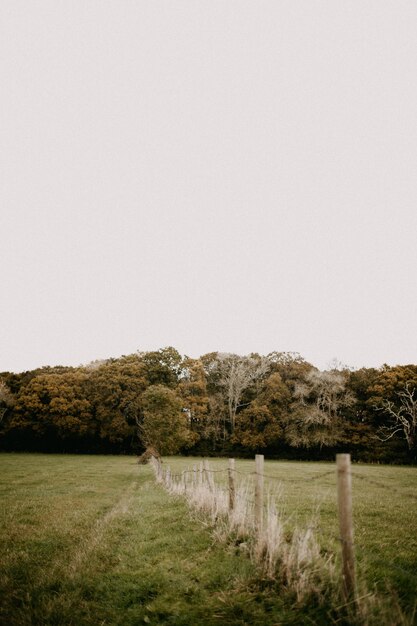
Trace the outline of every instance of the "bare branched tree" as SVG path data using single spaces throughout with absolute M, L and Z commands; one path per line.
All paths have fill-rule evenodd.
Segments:
M 227 405 L 229 420 L 232 434 L 234 432 L 236 419 L 236 414 L 239 407 L 242 406 L 241 401 L 243 393 L 250 385 L 265 377 L 270 368 L 270 362 L 267 357 L 257 356 L 239 356 L 234 354 L 224 353 L 220 353 L 217 357 L 216 365 L 215 366 L 219 374 L 219 386 L 222 390 L 224 399 Z
M 399 403 L 397 404 L 389 400 L 384 400 L 381 406 L 376 408 L 387 413 L 392 423 L 388 426 L 383 426 L 379 428 L 377 435 L 381 441 L 386 441 L 390 439 L 399 432 L 406 440 L 409 451 L 413 448 L 416 442 L 417 426 L 417 391 L 414 387 L 411 389 L 410 384 L 406 383 L 403 391 L 397 392 Z
M 341 409 L 351 406 L 355 400 L 354 396 L 346 387 L 346 379 L 343 373 L 334 370 L 321 372 L 312 368 L 307 374 L 304 381 L 297 383 L 294 389 L 294 399 L 293 410 L 288 426 L 286 436 L 291 445 L 309 447 L 313 445 L 332 445 L 339 440 L 341 433 L 341 426 L 340 413 Z
M 300 404 L 304 405 L 311 404 L 315 405 L 316 413 L 329 420 L 336 418 L 341 407 L 351 406 L 354 401 L 354 397 L 352 393 L 346 389 L 346 380 L 342 373 L 335 371 L 320 371 L 313 369 L 306 375 L 305 381 L 297 384 L 294 391 L 294 396 Z

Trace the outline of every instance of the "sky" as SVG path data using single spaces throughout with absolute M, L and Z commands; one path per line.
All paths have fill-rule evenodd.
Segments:
M 352 367 L 417 363 L 417 2 L 411 0 L 75 0 L 2 0 L 0 4 L 0 371 L 22 371 L 46 365 L 73 365 L 171 345 L 193 358 L 211 351 L 267 354 L 272 351 L 296 351 L 322 370 L 335 358 Z

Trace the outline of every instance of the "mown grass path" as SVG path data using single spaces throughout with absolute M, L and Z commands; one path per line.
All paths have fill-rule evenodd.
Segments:
M 303 624 L 299 611 L 282 601 L 268 586 L 259 586 L 248 558 L 235 548 L 217 544 L 208 529 L 191 519 L 185 502 L 168 496 L 161 487 L 156 487 L 150 467 L 139 467 L 133 457 L 110 457 L 6 454 L 0 456 L 2 513 L 0 530 L 2 563 L 0 581 L 0 623 L 11 625 L 102 625 L 171 624 L 175 625 L 254 624 Z M 326 623 L 324 616 L 317 615 L 318 623 Z

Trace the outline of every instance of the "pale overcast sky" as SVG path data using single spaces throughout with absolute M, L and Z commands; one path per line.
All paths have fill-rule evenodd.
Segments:
M 296 350 L 322 370 L 334 356 L 354 367 L 417 363 L 417 2 L 396 0 L 0 0 L 0 173 L 1 283 L 0 370 L 20 371 L 44 365 L 79 363 L 171 345 L 192 357 L 216 350 L 241 353 Z

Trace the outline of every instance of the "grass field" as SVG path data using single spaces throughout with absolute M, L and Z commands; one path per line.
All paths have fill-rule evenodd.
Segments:
M 383 592 L 394 589 L 405 605 L 413 606 L 417 598 L 417 469 L 412 467 L 352 464 L 355 547 L 359 573 L 371 589 L 376 588 Z M 265 492 L 276 493 L 277 507 L 295 525 L 309 524 L 313 518 L 322 546 L 330 551 L 339 552 L 338 527 L 336 492 L 336 468 L 334 463 L 311 463 L 276 461 L 265 461 Z M 175 473 L 199 463 L 200 459 L 177 458 L 166 459 Z M 251 476 L 255 469 L 254 460 L 237 460 L 241 480 Z M 227 459 L 212 459 L 210 463 L 214 470 L 227 469 Z M 226 472 L 216 474 L 216 481 L 226 481 Z
M 191 515 L 184 501 L 168 495 L 155 481 L 150 467 L 138 466 L 133 457 L 2 454 L 0 458 L 1 478 L 1 528 L 0 623 L 12 625 L 46 624 L 101 625 L 167 624 L 180 625 L 243 624 L 286 625 L 332 623 L 333 617 L 327 606 L 298 606 L 272 582 L 261 579 L 246 555 L 233 545 L 216 543 L 210 529 Z M 416 468 L 354 465 L 354 513 L 359 572 L 370 590 L 390 595 L 394 607 L 397 598 L 407 612 L 412 613 L 417 593 L 417 509 Z M 319 505 L 318 530 L 324 549 L 337 552 L 337 536 L 335 475 L 320 476 L 333 468 L 332 464 L 271 462 L 265 464 L 266 490 L 279 491 L 279 505 L 291 523 L 306 524 Z M 176 472 L 198 463 L 197 459 L 173 458 L 165 461 Z M 242 480 L 255 469 L 252 461 L 236 461 Z M 226 468 L 227 460 L 217 458 L 211 462 L 214 469 Z

